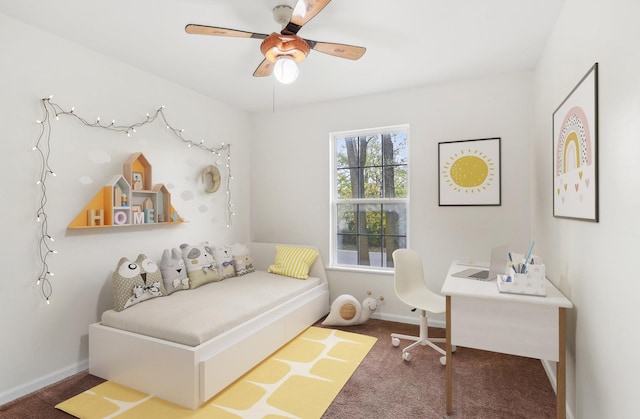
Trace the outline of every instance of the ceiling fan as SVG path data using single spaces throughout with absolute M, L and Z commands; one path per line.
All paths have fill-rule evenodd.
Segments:
M 279 34 L 273 31 L 270 35 L 239 30 L 193 24 L 186 25 L 185 31 L 190 34 L 196 34 L 216 36 L 250 38 L 263 40 L 260 49 L 265 58 L 258 66 L 252 75 L 255 77 L 264 77 L 273 74 L 283 83 L 291 83 L 297 76 L 297 62 L 304 60 L 312 49 L 326 54 L 357 61 L 365 52 L 367 48 L 356 46 L 326 42 L 320 42 L 302 38 L 297 35 L 300 29 L 321 11 L 331 0 L 298 0 L 293 8 L 287 5 L 276 6 L 273 10 L 274 19 L 283 26 Z

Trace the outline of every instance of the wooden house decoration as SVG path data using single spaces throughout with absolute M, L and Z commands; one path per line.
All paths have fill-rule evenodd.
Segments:
M 68 228 L 118 227 L 136 225 L 173 224 L 181 223 L 185 221 L 176 211 L 171 203 L 171 195 L 164 184 L 153 185 L 152 178 L 152 167 L 143 154 L 138 152 L 131 155 L 123 164 L 123 174 L 113 176 L 106 185 L 102 188 L 69 225 Z
M 169 221 L 173 213 L 171 210 L 171 195 L 167 187 L 163 184 L 157 184 L 153 186 L 153 190 L 157 195 L 157 201 L 156 212 L 157 222 L 165 222 Z
M 144 190 L 148 191 L 152 190 L 152 167 L 143 154 L 138 152 L 131 155 L 123 164 L 123 174 L 126 179 L 134 190 Z

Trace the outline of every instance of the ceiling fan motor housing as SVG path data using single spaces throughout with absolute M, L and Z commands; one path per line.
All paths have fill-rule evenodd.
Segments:
M 291 57 L 294 61 L 299 62 L 305 59 L 310 50 L 309 44 L 303 39 L 295 35 L 283 35 L 274 32 L 266 38 L 265 38 L 260 47 L 261 51 L 267 60 L 273 63 L 279 58 L 283 56 Z

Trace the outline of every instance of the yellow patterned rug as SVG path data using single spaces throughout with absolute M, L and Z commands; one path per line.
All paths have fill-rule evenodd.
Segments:
M 203 419 L 218 418 L 320 418 L 378 339 L 373 337 L 319 327 L 310 327 L 271 356 L 195 411 L 191 410 L 108 381 L 57 405 L 56 408 L 82 419 L 105 418 Z

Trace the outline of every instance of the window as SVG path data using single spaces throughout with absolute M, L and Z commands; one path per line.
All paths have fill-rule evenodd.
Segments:
M 331 254 L 331 266 L 379 268 L 393 268 L 392 254 L 395 249 L 407 247 L 407 213 L 409 193 L 408 182 L 408 125 L 338 133 L 331 134 L 332 150 Z

